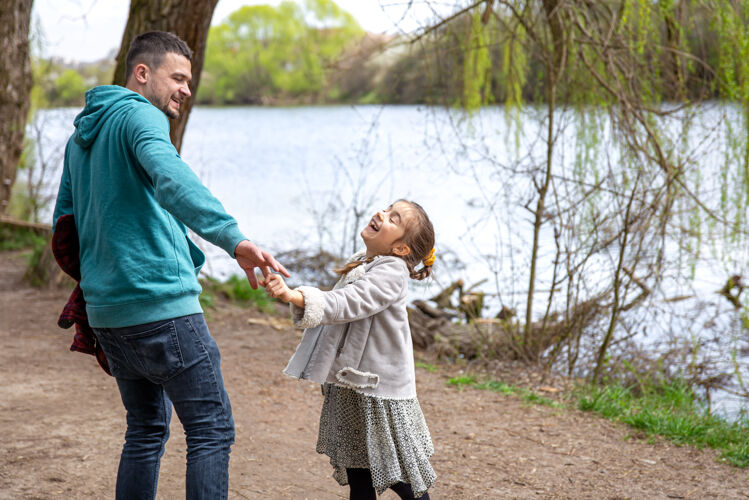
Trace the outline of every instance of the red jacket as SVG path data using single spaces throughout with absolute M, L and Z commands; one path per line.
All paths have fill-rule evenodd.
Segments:
M 107 374 L 111 375 L 106 357 L 98 342 L 94 333 L 88 322 L 85 299 L 79 284 L 81 278 L 78 235 L 73 214 L 60 216 L 56 224 L 52 239 L 52 252 L 59 267 L 77 282 L 58 320 L 58 326 L 68 329 L 75 323 L 76 329 L 70 350 L 94 355 L 102 368 Z

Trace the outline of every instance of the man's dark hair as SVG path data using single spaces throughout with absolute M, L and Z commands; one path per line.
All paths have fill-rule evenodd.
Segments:
M 161 64 L 165 55 L 171 52 L 185 57 L 190 61 L 192 57 L 192 51 L 189 47 L 186 42 L 173 33 L 158 31 L 151 31 L 136 36 L 131 43 L 126 59 L 126 74 L 125 81 L 129 79 L 136 65 L 143 63 L 153 70 L 156 70 Z

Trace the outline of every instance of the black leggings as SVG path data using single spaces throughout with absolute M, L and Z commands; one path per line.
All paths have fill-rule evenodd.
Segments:
M 347 468 L 346 471 L 350 489 L 350 500 L 376 500 L 376 492 L 373 486 L 370 470 L 361 468 Z M 429 494 L 425 493 L 419 497 L 415 497 L 410 485 L 407 483 L 399 482 L 389 487 L 397 493 L 402 500 L 430 500 Z

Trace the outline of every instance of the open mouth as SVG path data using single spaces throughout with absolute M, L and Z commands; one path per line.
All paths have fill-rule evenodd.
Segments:
M 370 222 L 368 227 L 370 227 L 374 232 L 378 232 L 380 228 L 375 218 L 372 218 Z

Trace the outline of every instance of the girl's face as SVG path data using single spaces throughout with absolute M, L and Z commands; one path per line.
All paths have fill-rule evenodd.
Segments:
M 411 206 L 405 202 L 399 201 L 382 211 L 375 213 L 369 223 L 360 234 L 365 244 L 367 257 L 390 254 L 391 252 L 402 256 L 410 253 L 409 247 L 400 241 L 404 234 L 408 223 L 413 215 Z

